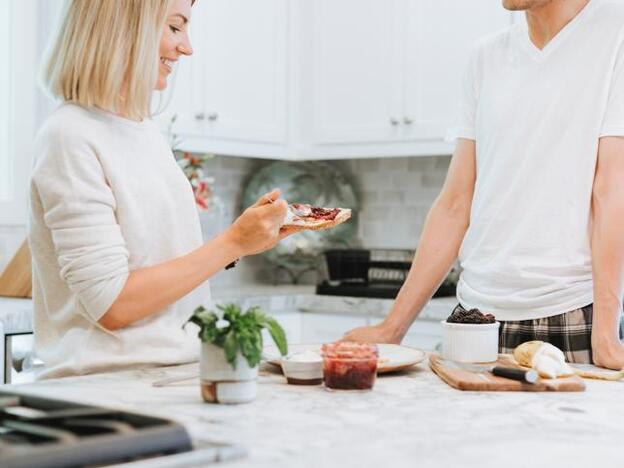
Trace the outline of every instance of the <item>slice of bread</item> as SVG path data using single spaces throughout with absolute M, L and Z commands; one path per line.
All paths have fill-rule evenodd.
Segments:
M 321 219 L 317 220 L 311 219 L 295 219 L 287 222 L 281 227 L 292 228 L 300 230 L 318 230 L 331 228 L 344 222 L 351 218 L 351 209 L 346 209 L 340 208 L 340 210 L 336 217 L 332 220 L 325 220 Z

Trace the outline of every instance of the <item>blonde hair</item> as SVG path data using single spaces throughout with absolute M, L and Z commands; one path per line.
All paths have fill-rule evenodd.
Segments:
M 49 91 L 57 98 L 87 107 L 96 107 L 134 119 L 142 119 L 150 115 L 151 98 L 158 76 L 160 39 L 171 0 L 67 0 L 61 22 L 43 71 L 43 80 Z

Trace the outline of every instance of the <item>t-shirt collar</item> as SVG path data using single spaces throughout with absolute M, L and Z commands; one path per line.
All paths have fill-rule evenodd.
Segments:
M 532 58 L 537 61 L 541 61 L 545 59 L 565 41 L 567 37 L 571 35 L 576 28 L 585 20 L 596 7 L 600 0 L 590 0 L 586 6 L 547 43 L 544 48 L 540 50 L 532 41 L 529 35 L 528 24 L 524 20 L 518 31 L 518 39 L 521 45 Z

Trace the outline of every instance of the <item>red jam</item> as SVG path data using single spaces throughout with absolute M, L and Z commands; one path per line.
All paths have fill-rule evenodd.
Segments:
M 340 209 L 328 209 L 317 207 L 312 207 L 312 213 L 311 217 L 316 219 L 327 220 L 334 220 L 340 211 Z
M 373 344 L 340 342 L 342 343 L 323 344 L 322 349 L 324 380 L 326 388 L 345 390 L 363 390 L 372 389 L 376 378 L 378 354 L 377 346 Z

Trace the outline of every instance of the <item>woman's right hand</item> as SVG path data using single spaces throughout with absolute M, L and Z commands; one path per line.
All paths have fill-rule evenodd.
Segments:
M 240 257 L 263 252 L 272 248 L 283 238 L 288 234 L 280 230 L 287 210 L 287 201 L 279 199 L 281 191 L 277 189 L 264 195 L 253 205 L 245 210 L 224 233 L 227 238 L 235 247 Z

